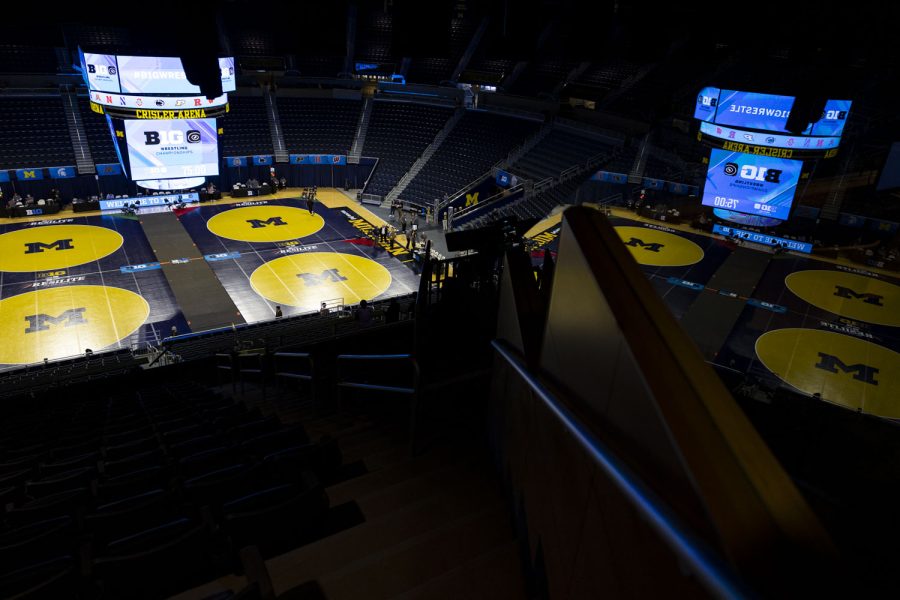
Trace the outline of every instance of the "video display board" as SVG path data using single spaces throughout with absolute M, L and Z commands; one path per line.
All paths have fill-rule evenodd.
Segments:
M 801 161 L 712 149 L 710 161 L 702 198 L 703 205 L 784 220 L 788 219 L 791 207 L 803 165 Z
M 168 57 L 131 56 L 81 53 L 82 67 L 89 90 L 94 91 L 140 95 L 178 94 L 195 95 L 200 93 L 199 87 L 189 82 L 180 58 Z M 223 92 L 235 91 L 236 87 L 235 61 L 233 57 L 222 57 L 218 61 Z
M 119 93 L 120 89 L 117 66 L 116 57 L 112 55 L 85 53 L 82 56 L 82 69 L 90 89 L 104 92 Z
M 809 126 L 801 134 L 792 134 L 786 130 L 786 126 L 796 98 L 792 96 L 777 95 L 733 90 L 723 90 L 713 87 L 706 87 L 699 92 L 693 117 L 706 123 L 711 123 L 745 129 L 804 136 L 841 137 L 852 103 L 850 100 L 828 99 L 820 118 Z
M 218 175 L 218 147 L 216 123 L 215 119 L 183 119 L 179 120 L 124 120 L 125 135 L 128 152 L 130 177 L 134 180 L 146 180 Z

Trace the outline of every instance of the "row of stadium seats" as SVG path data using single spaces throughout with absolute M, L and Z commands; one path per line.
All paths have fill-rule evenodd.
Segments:
M 452 109 L 448 107 L 431 106 L 397 102 L 383 102 L 377 101 L 373 105 L 363 155 L 378 157 L 379 162 L 366 188 L 366 192 L 383 196 L 389 192 L 409 169 L 442 128 L 453 113 Z
M 539 60 L 528 65 L 508 91 L 514 93 L 526 95 L 531 94 L 551 93 L 558 84 L 562 83 L 577 64 L 571 61 L 561 60 Z
M 42 47 L 5 44 L 0 44 L 0 73 L 56 73 L 59 69 L 59 63 L 55 49 L 51 47 Z
M 91 110 L 89 98 L 85 97 L 78 97 L 78 104 L 83 126 L 91 154 L 95 163 L 118 163 L 118 158 L 107 121 L 105 117 Z
M 75 161 L 61 98 L 57 97 L 0 97 L 0 169 L 8 169 L 49 165 L 74 165 Z
M 302 153 L 346 154 L 352 145 L 360 115 L 361 101 L 352 99 L 308 98 L 278 97 L 277 102 L 279 115 L 282 125 L 285 143 L 289 152 Z
M 403 199 L 423 204 L 430 204 L 448 194 L 454 193 L 489 170 L 528 138 L 536 134 L 541 126 L 538 122 L 478 111 L 469 111 L 459 121 L 440 147 L 408 186 L 402 195 Z
M 234 568 L 237 549 L 253 544 L 269 555 L 320 535 L 329 503 L 321 485 L 335 474 L 341 462 L 340 450 L 331 438 L 311 445 L 302 426 L 284 427 L 275 416 L 267 417 L 193 384 L 180 384 L 80 402 L 62 401 L 4 419 L 0 456 L 0 597 L 16 596 L 38 581 L 50 587 L 61 577 L 68 585 L 59 596 L 44 594 L 39 597 L 74 597 L 80 588 L 103 590 L 104 597 L 160 598 Z M 87 560 L 90 576 L 82 578 L 77 563 Z M 141 581 L 142 590 L 135 591 L 135 579 Z
M 536 182 L 549 177 L 558 177 L 561 172 L 575 165 L 582 165 L 590 158 L 598 154 L 607 154 L 612 152 L 612 146 L 596 138 L 579 135 L 572 130 L 560 128 L 556 128 L 544 137 L 538 144 L 511 166 L 511 171 Z
M 220 139 L 221 151 L 222 156 L 248 156 L 258 154 L 273 154 L 272 140 L 264 98 L 260 96 L 245 96 L 229 95 L 229 102 L 232 110 L 220 121 L 223 133 Z
M 455 17 L 451 19 L 449 35 L 450 39 L 446 55 L 430 57 L 416 57 L 411 62 L 407 80 L 418 82 L 436 84 L 450 79 L 462 56 L 472 39 L 478 25 L 473 19 Z

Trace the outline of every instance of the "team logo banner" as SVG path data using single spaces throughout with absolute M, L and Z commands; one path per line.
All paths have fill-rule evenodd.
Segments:
M 851 227 L 863 227 L 865 224 L 866 218 L 862 216 L 850 214 L 851 213 L 840 213 L 838 221 L 840 225 Z
M 17 180 L 21 181 L 34 180 L 40 180 L 44 179 L 43 171 L 39 168 L 26 168 L 22 169 L 16 169 L 16 176 Z
M 48 169 L 51 179 L 61 179 L 74 178 L 76 175 L 76 168 L 73 166 L 67 166 L 63 167 L 53 167 Z
M 591 180 L 608 182 L 611 183 L 624 184 L 628 182 L 628 177 L 626 174 L 603 171 L 599 171 L 591 176 Z
M 227 166 L 232 168 L 247 167 L 247 157 L 225 157 L 225 159 Z
M 0 182 L 9 182 L 10 180 L 9 172 L 4 170 L 0 170 Z
M 122 174 L 122 169 L 120 164 L 116 163 L 109 163 L 107 164 L 100 164 L 96 165 L 97 171 L 98 176 L 113 176 Z
M 346 165 L 346 155 L 314 154 L 298 154 L 296 155 L 291 155 L 290 160 L 291 164 L 333 165 Z
M 271 165 L 273 161 L 272 160 L 273 156 L 263 155 L 253 156 L 253 164 L 258 166 Z
M 885 233 L 896 233 L 900 227 L 899 223 L 884 220 L 874 219 L 869 219 L 868 222 L 869 228 L 875 231 Z

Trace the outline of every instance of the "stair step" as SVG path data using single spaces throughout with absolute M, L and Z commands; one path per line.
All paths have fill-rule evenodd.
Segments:
M 442 493 L 448 485 L 477 482 L 491 489 L 491 482 L 487 478 L 483 481 L 461 457 L 435 457 L 434 461 L 412 461 L 371 473 L 339 483 L 326 489 L 331 502 L 335 505 L 355 499 L 367 518 L 375 518 L 435 493 Z
M 362 524 L 269 560 L 267 566 L 276 590 L 280 592 L 314 579 L 320 579 L 327 574 L 335 572 L 356 561 L 362 560 L 389 547 L 402 543 L 434 528 L 437 524 L 451 522 L 492 501 L 498 503 L 496 491 L 464 489 L 448 489 L 446 494 L 436 494 L 379 518 L 368 520 Z
M 319 578 L 319 583 L 330 600 L 352 599 L 364 597 L 368 599 L 385 599 L 414 588 L 457 567 L 475 554 L 482 553 L 512 539 L 512 532 L 503 503 L 498 499 L 476 512 L 466 514 L 418 536 L 352 563 L 340 570 Z
M 457 567 L 393 598 L 397 600 L 455 600 L 461 598 L 468 600 L 523 600 L 527 598 L 518 542 L 513 540 L 479 555 Z

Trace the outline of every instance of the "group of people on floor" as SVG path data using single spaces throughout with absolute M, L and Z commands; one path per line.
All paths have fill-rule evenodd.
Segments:
M 0 190 L 0 205 L 4 204 L 10 209 L 18 207 L 44 206 L 48 204 L 60 204 L 62 200 L 59 190 L 52 187 L 47 198 L 43 198 L 35 199 L 32 194 L 28 193 L 23 197 L 16 191 L 7 199 L 6 199 L 2 190 Z

